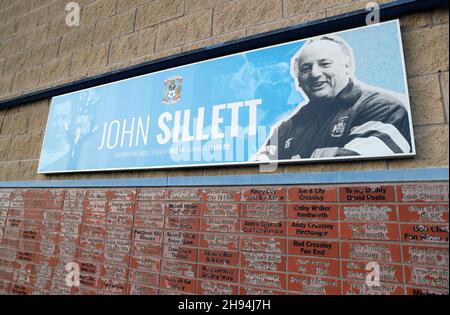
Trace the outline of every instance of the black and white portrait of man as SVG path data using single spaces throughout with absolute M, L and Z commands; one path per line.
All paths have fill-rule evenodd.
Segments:
M 356 65 L 353 50 L 343 39 L 335 35 L 327 35 L 308 40 L 296 53 L 291 60 L 291 73 L 295 82 L 295 88 L 305 97 L 305 102 L 299 105 L 288 118 L 275 124 L 267 140 L 254 157 L 254 161 L 310 159 L 319 159 L 335 157 L 360 156 L 379 157 L 413 153 L 409 113 L 402 96 L 367 84 L 358 80 L 355 76 Z

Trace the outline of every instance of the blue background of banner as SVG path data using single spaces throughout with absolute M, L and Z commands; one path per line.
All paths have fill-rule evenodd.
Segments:
M 305 99 L 294 87 L 294 80 L 290 73 L 290 60 L 306 40 L 293 42 L 162 71 L 60 96 L 53 98 L 40 158 L 39 173 L 53 172 L 160 167 L 213 164 L 248 161 L 267 138 L 271 127 L 282 118 L 287 116 Z M 157 123 L 159 115 L 165 112 L 191 110 L 191 121 L 200 107 L 205 107 L 204 127 L 211 125 L 212 106 L 261 98 L 262 102 L 257 111 L 258 138 L 240 137 L 243 155 L 236 156 L 235 140 L 227 136 L 222 141 L 203 141 L 195 145 L 228 143 L 234 153 L 226 158 L 222 151 L 220 159 L 214 160 L 214 152 L 200 152 L 196 158 L 181 160 L 166 152 L 174 146 L 171 140 L 166 144 L 156 143 L 156 135 L 162 132 Z M 399 37 L 398 20 L 371 26 L 337 33 L 353 48 L 356 62 L 356 77 L 366 83 L 403 94 L 407 93 Z M 150 114 L 150 124 L 148 144 L 121 148 L 98 150 L 102 139 L 104 123 L 119 120 L 122 125 L 124 118 L 130 123 L 133 117 L 145 117 Z M 163 104 L 164 80 L 178 76 L 182 77 L 181 101 L 173 104 Z M 242 107 L 239 113 L 239 125 L 246 129 L 249 119 L 247 107 Z M 230 125 L 231 110 L 221 110 L 222 126 Z M 84 133 L 74 145 L 76 136 L 75 125 L 80 127 Z M 91 102 L 81 99 L 88 94 L 94 97 Z M 190 134 L 196 132 L 191 122 Z M 154 150 L 167 150 L 158 153 Z

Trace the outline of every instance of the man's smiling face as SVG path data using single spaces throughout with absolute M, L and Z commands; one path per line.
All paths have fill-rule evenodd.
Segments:
M 299 83 L 301 87 L 310 99 L 333 99 L 339 94 L 348 83 L 350 78 L 350 57 L 345 53 L 340 45 L 330 40 L 319 40 L 313 42 L 303 49 L 299 62 Z

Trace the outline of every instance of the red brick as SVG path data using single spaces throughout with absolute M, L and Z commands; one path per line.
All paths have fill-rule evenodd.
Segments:
M 104 250 L 104 240 L 98 238 L 81 236 L 80 238 L 79 247 L 83 248 L 87 248 L 100 250 Z
M 449 270 L 447 265 L 447 268 L 442 268 L 419 266 L 405 266 L 405 277 L 407 285 L 433 287 L 449 288 Z
M 286 254 L 286 242 L 284 238 L 272 237 L 267 237 L 245 236 L 240 236 L 240 246 L 241 250 L 269 253 Z
M 170 189 L 168 192 L 168 200 L 174 200 L 193 201 L 201 201 L 202 199 L 202 193 L 201 189 L 193 188 L 177 188 L 175 189 Z
M 304 220 L 302 221 L 288 221 L 288 236 L 299 237 L 330 238 L 338 238 L 338 222 L 310 221 Z
M 265 203 L 250 203 L 242 205 L 242 218 L 248 218 L 265 219 L 269 220 L 270 219 L 285 219 L 286 217 L 285 204 Z
M 104 238 L 106 234 L 106 228 L 103 226 L 85 225 L 81 225 L 80 234 L 81 235 L 94 237 L 99 238 Z
M 235 233 L 239 233 L 239 219 L 235 218 L 213 217 L 209 217 L 207 218 L 202 218 L 200 225 L 200 231 L 211 232 L 218 232 Z
M 284 273 L 268 272 L 252 270 L 240 270 L 240 284 L 247 285 L 257 286 L 262 287 L 269 287 L 277 289 L 286 289 L 286 277 Z
M 407 295 L 449 295 L 449 290 L 448 288 L 442 289 L 444 288 L 427 288 L 409 287 L 408 285 L 407 290 Z
M 137 188 L 136 200 L 166 200 L 167 194 L 167 190 L 158 188 Z
M 132 247 L 132 251 L 133 255 L 137 255 L 156 256 L 161 256 L 162 254 L 162 244 L 154 244 L 150 242 L 142 242 L 134 241 Z
M 132 227 L 107 225 L 106 232 L 106 238 L 109 239 L 114 239 L 131 240 L 131 232 L 132 232 L 131 228 Z
M 272 253 L 259 253 L 242 251 L 240 254 L 240 267 L 250 269 L 268 271 L 286 271 L 286 256 L 278 254 Z
M 338 260 L 329 259 L 325 259 L 306 257 L 300 257 L 288 256 L 288 270 L 290 273 L 294 273 L 323 276 L 338 277 L 340 276 L 340 266 Z
M 449 239 L 449 228 L 448 224 L 424 224 L 419 223 L 415 224 L 401 224 L 401 235 L 403 241 L 416 242 L 427 242 L 444 243 L 448 243 Z
M 339 188 L 339 202 L 357 202 L 361 203 L 370 202 L 395 202 L 394 190 L 394 186 L 389 185 L 372 185 L 370 186 L 348 186 Z
M 43 203 L 43 207 L 44 209 L 55 210 L 63 210 L 64 200 L 54 200 L 50 199 L 48 200 L 44 200 Z
M 404 263 L 416 265 L 421 265 L 445 267 L 449 266 L 449 251 L 448 247 L 440 247 L 427 245 L 423 246 L 403 245 L 403 259 Z
M 164 217 L 160 215 L 153 215 L 135 214 L 134 219 L 134 226 L 152 228 L 161 228 L 161 230 L 164 226 Z
M 374 269 L 369 267 L 369 270 L 366 270 L 366 265 L 371 262 L 352 261 L 342 261 L 342 277 L 349 279 L 355 279 L 365 281 L 367 275 Z M 402 269 L 401 265 L 387 264 L 383 263 L 379 263 L 380 277 L 380 282 L 403 283 Z
M 193 246 L 194 247 L 198 245 L 198 235 L 194 233 L 188 232 L 173 231 L 169 231 L 165 230 L 164 233 L 164 242 L 165 244 L 178 245 Z
M 108 200 L 113 200 L 130 201 L 134 201 L 135 199 L 135 191 L 132 189 L 109 189 L 105 194 Z
M 102 226 L 106 224 L 106 213 L 96 212 L 85 212 L 83 215 L 82 219 L 82 223 L 84 224 L 93 225 L 97 225 Z
M 203 189 L 201 192 L 203 201 L 214 202 L 228 202 L 232 201 L 236 202 L 240 201 L 241 197 L 241 191 L 239 188 L 237 189 L 213 188 L 209 188 L 211 189 Z
M 300 204 L 288 204 L 288 219 L 311 219 L 316 220 L 320 219 L 327 220 L 337 220 L 338 216 L 337 205 L 327 204 Z
M 140 270 L 134 270 L 130 269 L 129 272 L 129 281 L 138 283 L 143 285 L 154 286 L 159 286 L 159 274 L 155 273 L 148 272 Z
M 288 275 L 288 290 L 299 291 L 306 294 L 325 295 L 339 295 L 341 291 L 341 285 L 340 280 L 333 278 L 319 277 L 315 276 L 293 275 Z
M 111 213 L 132 214 L 135 212 L 135 208 L 134 201 L 120 200 L 116 200 L 118 201 L 109 201 L 108 204 L 108 211 Z
M 164 213 L 164 203 L 160 202 L 144 201 L 138 201 L 136 205 L 136 209 L 135 212 L 147 215 L 163 215 Z
M 163 231 L 153 229 L 135 228 L 133 230 L 133 240 L 143 241 L 147 241 L 157 243 L 161 243 L 163 239 Z
M 232 251 L 218 250 L 204 249 L 199 249 L 199 262 L 210 264 L 215 264 L 231 266 L 237 266 L 239 258 L 238 252 Z
M 87 211 L 100 212 L 107 212 L 107 205 L 108 205 L 107 201 L 99 200 L 87 200 L 83 201 L 83 210 Z
M 341 242 L 341 257 L 347 259 L 360 259 L 368 261 L 398 262 L 400 262 L 400 249 L 399 245 L 395 244 L 383 243 L 378 243 L 370 242 L 372 243 L 362 242 Z
M 352 239 L 375 240 L 399 240 L 398 231 L 398 225 L 394 224 L 381 222 L 365 223 L 359 223 L 354 222 L 350 223 L 340 223 L 340 234 L 342 239 Z
M 117 226 L 128 227 L 131 229 L 133 225 L 133 215 L 128 214 L 108 213 L 106 221 L 107 226 L 112 225 Z
M 199 266 L 199 272 L 198 277 L 204 279 L 224 282 L 231 283 L 238 283 L 238 268 L 230 268 L 222 266 L 218 266 L 204 265 L 203 264 Z
M 127 239 L 105 239 L 105 247 L 104 247 L 106 251 L 110 251 L 124 253 L 129 253 L 131 248 L 131 242 Z
M 158 295 L 159 290 L 155 288 L 152 288 L 136 284 L 129 284 L 129 294 L 132 295 Z
M 302 239 L 288 239 L 288 253 L 291 255 L 312 256 L 319 257 L 328 257 L 332 258 L 334 257 L 338 257 L 339 253 L 339 248 L 338 242 Z
M 195 263 L 186 262 L 174 260 L 171 260 L 163 259 L 162 268 L 162 273 L 167 274 L 171 274 L 179 276 L 188 277 L 196 277 L 197 273 L 197 264 Z
M 434 183 L 423 183 L 417 184 L 397 185 L 397 198 L 399 202 L 448 202 L 449 191 L 449 187 L 448 183 L 442 183 L 438 184 Z
M 165 211 L 166 215 L 171 216 L 198 216 L 200 215 L 201 205 L 198 203 L 189 203 L 171 202 L 167 202 L 166 205 Z
M 170 216 L 166 216 L 165 219 L 165 228 L 168 229 L 184 230 L 191 231 L 198 231 L 199 225 L 199 218 L 195 217 L 186 217 Z
M 202 216 L 207 217 L 213 216 L 214 217 L 225 217 L 232 218 L 230 217 L 238 218 L 240 215 L 240 206 L 239 204 L 225 203 L 207 203 L 202 205 L 201 209 Z
M 101 293 L 110 293 L 116 295 L 123 295 L 128 293 L 128 287 L 126 283 L 126 281 L 114 279 L 110 279 L 102 278 L 99 282 L 99 288 L 101 291 Z
M 10 290 L 10 294 L 11 293 L 15 295 L 32 295 L 34 290 L 31 288 L 23 285 L 15 284 L 11 284 Z
M 130 256 L 126 253 L 113 252 L 105 251 L 103 254 L 103 262 L 106 264 L 110 264 L 114 265 L 123 266 L 125 267 L 128 266 L 130 260 Z
M 402 285 L 394 284 L 390 284 L 380 283 L 380 286 L 373 286 L 371 287 L 367 286 L 365 282 L 355 281 L 343 281 L 343 294 L 346 295 L 403 295 L 404 291 Z
M 175 245 L 171 245 L 165 244 L 163 250 L 163 257 L 172 259 L 176 259 L 190 261 L 194 262 L 197 261 L 197 249 L 183 246 Z
M 86 190 L 85 195 L 85 199 L 92 200 L 105 200 L 106 202 L 107 196 L 107 189 L 93 189 L 91 190 Z
M 301 202 L 333 202 L 337 201 L 337 191 L 335 187 L 315 187 L 304 186 L 300 187 L 293 187 L 288 189 L 288 201 Z
M 242 200 L 245 201 L 286 201 L 286 193 L 285 188 L 273 187 L 274 188 L 266 187 L 253 187 L 255 188 L 244 189 L 242 196 Z
M 394 205 L 367 204 L 348 204 L 344 205 L 340 205 L 340 219 L 343 221 L 367 221 L 371 222 L 378 221 L 396 221 L 397 219 L 396 210 Z
M 177 277 L 175 276 L 162 275 L 161 278 L 161 287 L 164 288 L 183 292 L 196 293 L 196 280 L 188 278 Z
M 229 283 L 222 283 L 210 281 L 202 281 L 198 281 L 197 293 L 201 295 L 237 295 L 238 293 L 238 289 L 237 285 L 233 285 Z
M 268 221 L 254 220 L 250 220 L 242 220 L 241 225 L 241 229 L 242 233 L 251 234 L 269 235 L 278 236 L 282 236 L 286 235 L 286 220 L 274 220 Z
M 103 261 L 103 255 L 102 250 L 95 249 L 89 248 L 84 248 L 80 247 L 78 251 L 78 259 L 89 262 L 100 263 Z
M 400 220 L 403 221 L 433 222 L 442 222 L 444 223 L 449 221 L 449 204 L 412 204 L 410 205 L 399 205 L 398 207 Z
M 239 294 L 242 295 L 286 295 L 285 291 L 281 291 L 269 288 L 260 288 L 248 286 L 240 286 Z

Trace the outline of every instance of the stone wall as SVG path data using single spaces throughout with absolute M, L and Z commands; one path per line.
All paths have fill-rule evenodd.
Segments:
M 5 99 L 151 60 L 284 27 L 364 8 L 367 1 L 335 0 L 155 0 L 79 0 L 81 7 L 81 25 L 77 28 L 68 27 L 65 23 L 65 6 L 68 1 L 56 0 L 1 0 L 0 8 L 0 99 Z M 448 7 L 437 10 L 408 15 L 400 19 L 402 31 L 417 150 L 417 156 L 411 159 L 280 166 L 276 172 L 299 172 L 371 169 L 385 169 L 448 166 L 448 76 Z M 0 110 L 0 181 L 93 178 L 141 177 L 193 175 L 242 174 L 259 172 L 258 167 L 245 167 L 97 173 L 45 176 L 37 174 L 37 167 L 49 106 L 49 99 Z M 378 3 L 390 2 L 385 0 Z

